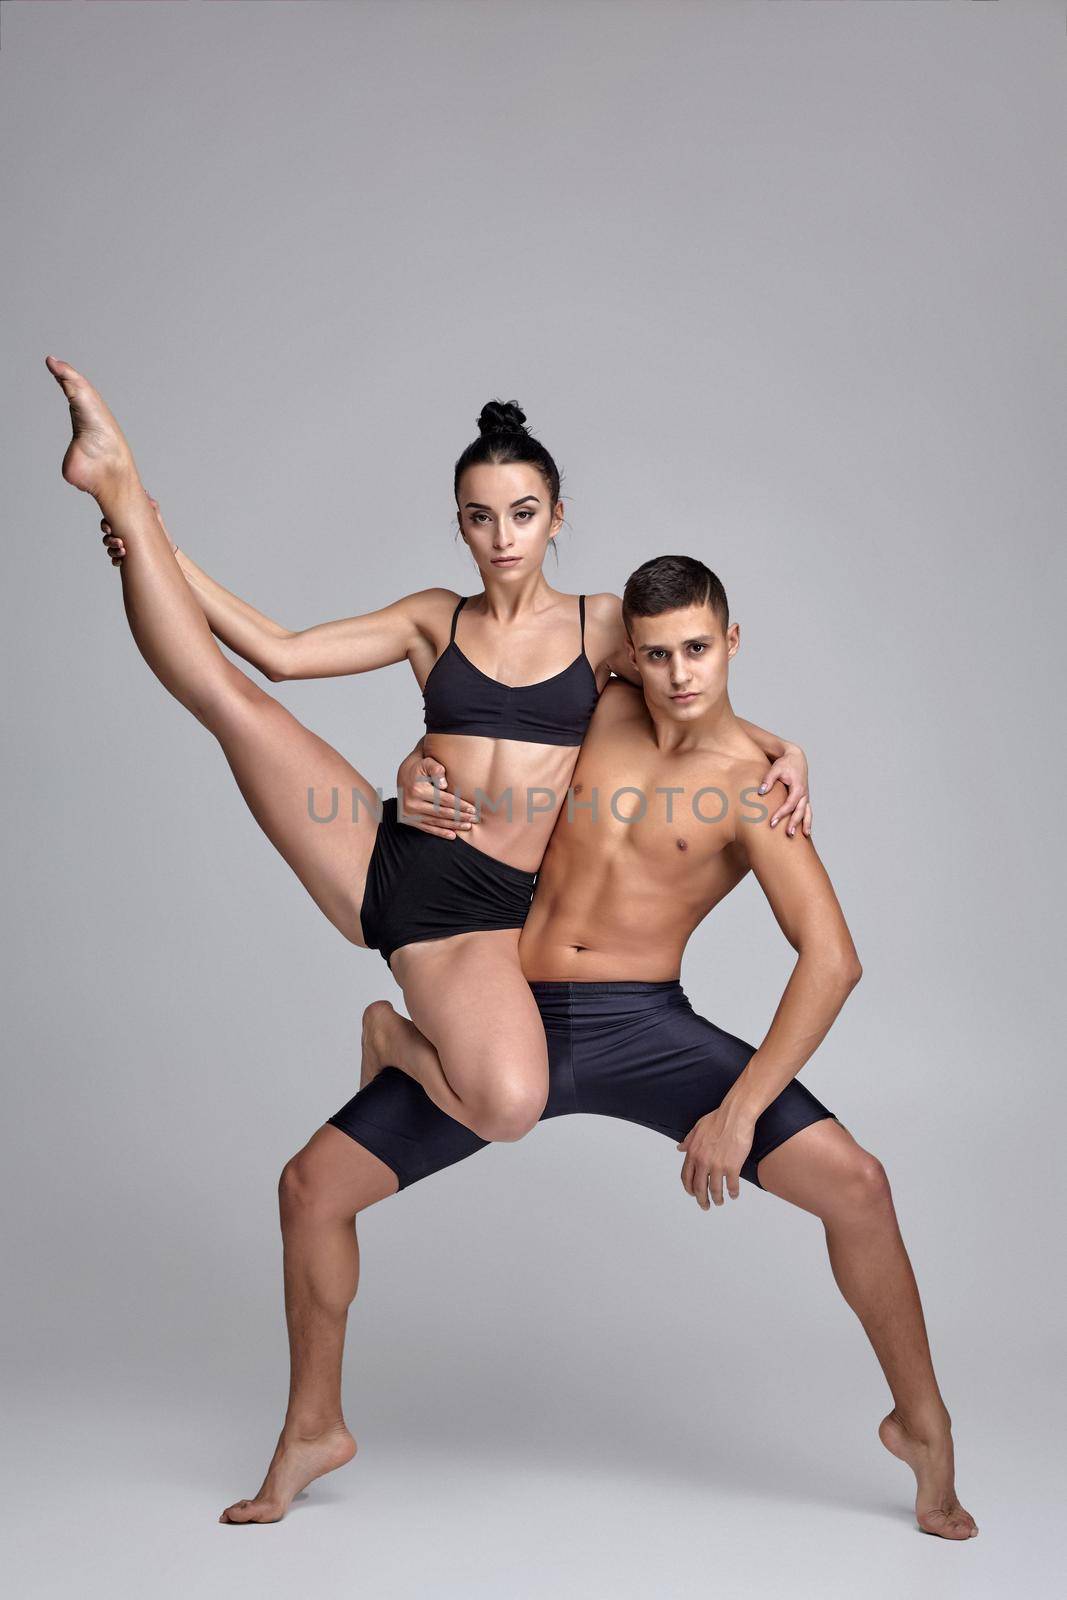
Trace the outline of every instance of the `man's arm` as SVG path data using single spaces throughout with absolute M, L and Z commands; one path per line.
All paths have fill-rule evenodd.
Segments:
M 398 802 L 398 820 L 425 832 L 447 838 L 455 838 L 457 831 L 467 832 L 481 819 L 474 804 L 448 790 L 445 766 L 424 749 L 428 735 L 423 735 L 401 763 L 396 776 Z
M 754 873 L 786 938 L 799 955 L 765 1038 L 723 1100 L 755 1120 L 796 1075 L 821 1042 L 863 971 L 834 889 L 810 839 L 801 834 L 791 843 L 784 832 L 741 820 L 736 844 Z

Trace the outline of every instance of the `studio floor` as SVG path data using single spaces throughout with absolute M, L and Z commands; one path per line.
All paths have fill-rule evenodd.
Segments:
M 913 1522 L 906 1470 L 886 1455 L 854 1405 L 835 1411 L 798 1392 L 793 1415 L 767 1416 L 745 1438 L 741 1395 L 719 1433 L 679 1425 L 677 1415 L 606 1411 L 602 1396 L 585 1416 L 548 1407 L 539 1420 L 523 1405 L 508 1439 L 507 1417 L 480 1433 L 463 1429 L 461 1395 L 439 1414 L 413 1412 L 396 1392 L 374 1395 L 364 1427 L 348 1408 L 361 1449 L 351 1466 L 309 1488 L 279 1525 L 239 1528 L 217 1523 L 222 1506 L 255 1490 L 273 1444 L 276 1408 L 250 1406 L 247 1393 L 231 1408 L 157 1407 L 141 1386 L 135 1399 L 81 1402 L 73 1392 L 15 1396 L 8 1406 L 5 1561 L 11 1593 L 28 1600 L 75 1595 L 84 1600 L 130 1591 L 156 1600 L 373 1595 L 387 1600 L 562 1597 L 812 1596 L 912 1596 L 975 1600 L 1022 1591 L 1032 1600 L 1054 1595 L 1059 1518 L 1052 1442 L 1036 1451 L 1033 1417 L 987 1419 L 967 1435 L 958 1487 L 983 1531 L 963 1547 L 922 1535 Z

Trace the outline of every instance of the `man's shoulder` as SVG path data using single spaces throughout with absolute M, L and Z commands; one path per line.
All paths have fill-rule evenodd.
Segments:
M 733 786 L 738 792 L 751 788 L 758 788 L 763 782 L 771 768 L 772 764 L 764 753 L 750 741 L 746 740 L 750 748 L 731 753 L 726 762 L 727 770 Z

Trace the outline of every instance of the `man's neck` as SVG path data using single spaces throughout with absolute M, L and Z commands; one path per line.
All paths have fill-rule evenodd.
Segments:
M 698 718 L 681 722 L 652 707 L 645 701 L 651 736 L 657 747 L 664 754 L 683 754 L 704 748 L 710 748 L 741 751 L 748 740 L 730 704 L 728 695 L 725 691 L 720 699 Z

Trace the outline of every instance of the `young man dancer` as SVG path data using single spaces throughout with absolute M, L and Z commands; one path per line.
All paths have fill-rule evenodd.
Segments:
M 720 581 L 700 561 L 668 555 L 645 563 L 627 581 L 622 607 L 642 688 L 615 681 L 602 693 L 543 862 L 519 951 L 547 1032 L 551 1089 L 543 1117 L 583 1111 L 625 1118 L 669 1135 L 684 1152 L 682 1185 L 704 1210 L 739 1196 L 742 1177 L 821 1218 L 835 1280 L 872 1342 L 895 1405 L 879 1425 L 880 1440 L 917 1476 L 916 1519 L 922 1531 L 958 1541 L 979 1531 L 955 1494 L 951 1420 L 934 1376 L 919 1294 L 900 1234 L 885 1170 L 795 1076 L 825 1035 L 862 971 L 840 906 L 810 838 L 767 829 L 758 791 L 769 764 L 740 728 L 728 698 L 728 665 L 740 643 Z M 291 1388 L 283 1432 L 258 1496 L 230 1505 L 219 1520 L 234 1523 L 277 1521 L 300 1488 L 351 1459 L 357 1449 L 341 1414 L 341 1368 L 347 1310 L 358 1286 L 359 1252 L 353 1220 L 361 1209 L 483 1148 L 486 1142 L 438 1108 L 414 1079 L 391 1064 L 433 1047 L 385 1002 L 376 1002 L 365 1017 L 363 1087 L 286 1165 L 280 1183 L 286 1307 L 291 1349 Z M 691 931 L 752 869 L 798 959 L 765 1038 L 756 1050 L 692 1012 L 677 977 Z

